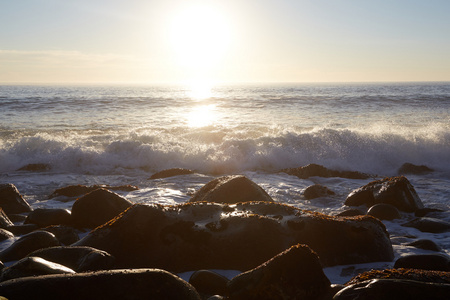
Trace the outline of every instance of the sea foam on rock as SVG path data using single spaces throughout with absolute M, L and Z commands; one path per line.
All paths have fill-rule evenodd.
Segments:
M 345 205 L 352 206 L 367 205 L 369 207 L 378 203 L 382 203 L 391 204 L 401 211 L 412 212 L 423 208 L 423 204 L 420 198 L 407 178 L 403 176 L 394 177 L 373 181 L 351 192 L 347 197 L 345 201 Z
M 189 202 L 198 202 L 203 201 L 207 202 L 224 203 L 232 204 L 241 202 L 260 201 L 273 202 L 273 199 L 258 185 L 246 177 L 241 175 L 231 175 L 217 178 L 211 181 L 206 184 L 192 196 Z
M 92 247 L 106 251 L 116 257 L 118 267 L 154 267 L 176 272 L 204 269 L 232 269 L 245 271 L 257 266 L 293 245 L 306 244 L 318 253 L 323 264 L 328 266 L 379 261 L 390 261 L 394 258 L 392 247 L 385 226 L 378 220 L 370 216 L 344 218 L 327 216 L 322 214 L 305 211 L 291 206 L 267 202 L 250 202 L 233 205 L 200 202 L 173 206 L 150 205 L 136 204 L 108 223 L 97 228 L 74 245 Z

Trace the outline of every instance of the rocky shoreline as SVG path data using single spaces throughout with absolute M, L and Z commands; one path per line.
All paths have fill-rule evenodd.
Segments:
M 8 264 L 1 272 L 0 295 L 9 299 L 30 299 L 30 295 L 38 299 L 108 299 L 114 297 L 129 299 L 386 299 L 447 299 L 450 292 L 450 258 L 439 251 L 439 247 L 431 241 L 417 241 L 416 246 L 436 250 L 436 254 L 406 256 L 396 260 L 394 269 L 361 273 L 344 285 L 332 284 L 323 271 L 323 267 L 394 260 L 392 244 L 383 221 L 400 218 L 400 212 L 414 213 L 418 218 L 403 225 L 427 232 L 445 232 L 450 230 L 450 224 L 433 216 L 436 210 L 424 207 L 414 188 L 405 176 L 391 177 L 373 181 L 351 192 L 345 200 L 348 210 L 335 217 L 275 202 L 261 187 L 242 175 L 230 175 L 216 178 L 197 191 L 187 203 L 170 206 L 154 204 L 135 204 L 112 191 L 138 189 L 132 186 L 72 186 L 56 190 L 51 196 L 79 197 L 73 202 L 72 209 L 32 209 L 13 184 L 0 184 L 0 240 L 18 239 L 0 253 L 0 260 Z M 309 176 L 368 178 L 366 174 L 354 172 L 338 172 L 316 165 L 281 171 L 302 178 Z M 184 169 L 170 169 L 154 175 L 149 180 L 193 173 Z M 243 272 L 230 280 L 209 270 L 226 268 Z M 308 193 L 312 198 L 330 194 L 330 190 L 323 186 L 313 186 Z M 174 274 L 196 270 L 187 282 Z M 353 207 L 367 207 L 367 214 Z

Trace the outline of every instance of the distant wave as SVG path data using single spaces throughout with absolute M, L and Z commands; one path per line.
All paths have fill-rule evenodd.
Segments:
M 30 163 L 46 163 L 51 165 L 53 170 L 84 173 L 103 174 L 116 174 L 129 170 L 139 170 L 156 171 L 173 167 L 185 167 L 207 173 L 233 173 L 251 170 L 276 171 L 283 168 L 300 166 L 312 163 L 318 163 L 332 168 L 356 170 L 373 174 L 392 175 L 405 162 L 428 166 L 444 172 L 450 172 L 450 132 L 440 128 L 431 128 L 422 132 L 398 132 L 379 129 L 371 132 L 345 129 L 341 130 L 324 128 L 306 131 L 274 127 L 248 128 L 243 127 L 227 128 L 210 127 L 194 129 L 181 128 L 142 130 L 126 132 L 85 132 L 67 131 L 27 134 L 11 133 L 0 141 L 0 172 L 10 172 Z

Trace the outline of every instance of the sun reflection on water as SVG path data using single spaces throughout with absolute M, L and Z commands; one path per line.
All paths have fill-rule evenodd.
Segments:
M 213 103 L 208 105 L 203 105 L 195 107 L 191 110 L 187 116 L 187 120 L 189 128 L 190 127 L 203 127 L 211 125 L 215 122 L 216 118 L 216 107 Z

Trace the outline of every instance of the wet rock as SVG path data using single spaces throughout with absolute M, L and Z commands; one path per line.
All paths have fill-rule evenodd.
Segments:
M 7 228 L 14 225 L 13 223 L 6 214 L 3 210 L 4 209 L 0 208 L 0 228 L 6 229 Z
M 367 174 L 362 173 L 355 171 L 342 171 L 332 170 L 320 165 L 314 164 L 310 164 L 302 167 L 285 169 L 281 170 L 282 172 L 299 177 L 301 179 L 306 179 L 310 177 L 316 176 L 321 177 L 337 177 L 353 179 L 366 179 L 371 177 Z
M 205 185 L 192 196 L 189 202 L 198 202 L 203 201 L 207 202 L 224 203 L 232 204 L 241 202 L 258 201 L 273 202 L 273 199 L 258 185 L 246 177 L 241 175 L 235 175 L 231 176 L 226 176 L 214 179 Z
M 109 223 L 97 228 L 74 245 L 89 246 L 106 251 L 116 257 L 119 268 L 155 267 L 177 272 L 204 269 L 223 269 L 246 270 L 256 267 L 289 247 L 300 243 L 308 245 L 319 254 L 324 265 L 328 266 L 376 261 L 388 261 L 393 259 L 393 251 L 385 226 L 378 220 L 369 216 L 347 218 L 327 216 L 272 202 L 249 202 L 233 205 L 199 202 L 168 207 L 159 205 L 135 205 Z
M 414 174 L 418 175 L 430 173 L 434 171 L 434 170 L 424 165 L 416 165 L 409 163 L 405 163 L 399 168 L 398 173 L 398 174 L 402 175 L 409 174 Z
M 427 270 L 446 271 L 446 272 L 450 271 L 450 257 L 446 255 L 442 254 L 421 254 L 417 255 L 411 255 L 400 257 L 395 263 L 393 268 L 403 268 L 418 269 Z
M 4 281 L 12 279 L 25 277 L 45 275 L 54 274 L 61 274 L 76 273 L 72 270 L 62 265 L 51 262 L 38 257 L 27 257 L 20 260 L 14 264 L 2 270 L 0 281 Z
M 0 242 L 5 240 L 14 238 L 14 234 L 7 230 L 2 228 L 0 228 Z
M 56 247 L 53 247 L 37 250 L 29 254 L 29 256 L 37 257 L 66 266 L 77 272 L 104 270 L 114 268 L 115 258 L 108 253 L 91 247 L 61 246 Z
M 113 192 L 102 188 L 93 191 L 77 199 L 72 206 L 72 219 L 76 227 L 83 228 L 94 228 L 107 222 L 131 206 L 133 204 L 123 197 Z
M 450 293 L 450 284 L 434 283 L 428 283 L 410 280 L 392 279 L 374 279 L 351 285 L 343 289 L 333 296 L 333 300 L 370 300 L 381 299 L 388 300 L 411 299 L 422 299 L 447 300 Z
M 149 178 L 150 180 L 157 179 L 165 178 L 170 177 L 182 175 L 194 174 L 194 172 L 192 170 L 180 168 L 171 168 L 173 169 L 168 169 L 158 172 L 154 174 Z
M 398 269 L 372 270 L 365 272 L 361 273 L 354 277 L 348 282 L 344 285 L 350 285 L 374 279 L 397 279 L 412 280 L 424 282 L 437 283 L 443 283 L 450 284 L 450 273 L 441 271 L 440 271 L 413 269 L 400 268 Z
M 53 225 L 69 225 L 72 223 L 72 219 L 71 212 L 66 209 L 52 209 L 38 208 L 31 212 L 30 212 L 24 222 L 24 224 L 35 224 L 41 228 Z
M 104 188 L 113 191 L 117 190 L 120 191 L 131 191 L 138 190 L 138 187 L 130 185 L 115 186 L 103 185 L 95 185 L 91 186 L 79 185 L 73 185 L 57 189 L 49 196 L 49 199 L 59 196 L 76 197 L 84 195 L 88 193 L 96 190 L 100 188 Z
M 314 199 L 320 197 L 324 197 L 328 196 L 335 195 L 335 193 L 326 187 L 322 185 L 318 184 L 313 184 L 315 185 L 308 186 L 305 190 L 303 194 L 306 200 Z
M 28 164 L 18 169 L 17 171 L 21 171 L 38 172 L 47 171 L 51 170 L 51 165 L 43 163 L 37 163 L 33 164 Z
M 41 229 L 41 230 L 50 232 L 50 233 L 54 234 L 61 244 L 66 245 L 70 245 L 78 241 L 79 240 L 79 236 L 77 232 L 74 228 L 65 226 L 57 225 L 55 226 L 49 226 Z
M 0 206 L 4 211 L 7 215 L 12 214 L 18 214 L 26 212 L 30 212 L 33 210 L 30 206 L 19 192 L 16 187 L 12 184 L 0 184 Z
M 357 206 L 362 205 L 373 206 L 374 204 L 381 203 L 391 204 L 401 211 L 412 212 L 423 208 L 422 202 L 415 190 L 406 177 L 402 176 L 387 178 L 381 180 L 373 181 L 351 192 L 347 197 L 345 201 L 345 205 L 352 206 Z
M 434 208 L 423 208 L 415 211 L 414 214 L 417 217 L 423 217 L 430 214 L 445 212 L 443 210 Z
M 203 298 L 215 295 L 225 295 L 227 291 L 227 284 L 229 280 L 225 277 L 217 273 L 207 270 L 198 270 L 191 275 L 189 282 L 197 291 Z
M 377 218 L 381 220 L 389 220 L 398 219 L 402 218 L 398 210 L 395 206 L 388 204 L 382 203 L 378 203 L 380 204 L 376 204 L 368 209 L 367 214 Z
M 365 215 L 365 213 L 359 209 L 354 208 L 352 209 L 348 209 L 336 215 L 337 216 L 348 217 L 352 216 L 356 216 Z
M 12 214 L 8 215 L 8 216 L 11 222 L 16 223 L 23 223 L 25 220 L 27 216 L 28 215 L 20 214 Z
M 450 231 L 450 223 L 439 219 L 424 217 L 420 218 L 418 218 L 404 224 L 402 224 L 402 226 L 415 228 L 423 232 L 438 233 L 446 232 Z
M 0 284 L 0 294 L 9 299 L 30 299 L 31 294 L 33 299 L 60 300 L 60 299 L 71 300 L 126 299 L 182 300 L 200 300 L 199 295 L 190 284 L 176 276 L 166 271 L 154 269 L 135 269 L 133 270 L 114 270 L 72 274 L 47 275 L 36 277 L 30 277 L 11 280 L 4 282 Z
M 257 267 L 233 278 L 228 284 L 228 299 L 233 300 L 243 299 L 248 300 L 256 299 L 261 300 L 268 299 L 322 299 L 331 292 L 330 281 L 323 272 L 321 264 L 317 255 L 308 247 L 304 245 L 296 245 L 283 252 Z
M 7 230 L 11 232 L 16 236 L 18 236 L 28 234 L 40 228 L 37 225 L 33 224 L 25 224 L 23 225 L 15 225 L 7 227 Z
M 426 239 L 421 239 L 407 244 L 407 246 L 411 246 L 422 249 L 427 250 L 435 251 L 437 252 L 441 251 L 441 249 L 434 241 Z
M 54 235 L 48 232 L 42 231 L 35 231 L 23 236 L 16 241 L 8 248 L 0 252 L 0 260 L 4 262 L 12 261 L 21 259 L 30 253 L 38 249 L 40 249 L 59 245 L 59 242 Z

